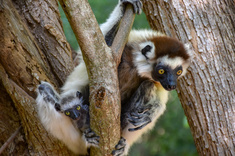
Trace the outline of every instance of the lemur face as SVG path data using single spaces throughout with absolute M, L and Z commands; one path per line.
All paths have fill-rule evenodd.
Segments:
M 178 78 L 182 73 L 182 66 L 179 66 L 175 68 L 174 69 L 167 65 L 166 65 L 159 64 L 155 65 L 152 76 L 155 81 L 159 81 L 163 87 L 165 89 L 169 91 L 176 89 L 177 84 L 177 80 Z
M 176 89 L 178 77 L 182 75 L 183 71 L 183 66 L 182 66 L 184 62 L 182 58 L 178 57 L 172 58 L 167 57 L 169 56 L 166 56 L 159 58 L 155 64 L 153 66 L 152 77 L 155 81 L 159 81 L 163 87 L 165 89 L 169 91 Z
M 72 96 L 69 96 L 61 99 L 60 104 L 58 103 L 55 104 L 55 108 L 58 112 L 59 111 L 69 117 L 73 120 L 82 120 L 82 119 L 87 117 L 88 111 L 88 105 L 84 104 L 83 98 L 82 94 L 78 91 L 77 90 L 76 95 Z
M 162 87 L 168 91 L 172 90 L 176 88 L 177 82 L 178 77 L 179 77 L 185 74 L 190 61 L 189 62 L 190 58 L 188 52 L 187 47 L 177 40 L 175 39 L 164 36 L 160 36 L 162 37 L 157 37 L 153 38 L 149 41 L 146 41 L 139 44 L 139 50 L 133 54 L 134 58 L 134 63 L 137 69 L 138 73 L 141 77 L 149 78 L 150 79 L 161 83 Z
M 55 109 L 60 112 L 65 114 L 65 115 L 71 119 L 75 127 L 79 128 L 81 130 L 85 130 L 83 129 L 87 128 L 88 124 L 87 124 L 89 120 L 89 107 L 86 103 L 85 105 L 82 94 L 78 91 L 77 90 L 76 95 L 71 96 L 67 96 L 61 99 L 60 104 L 58 103 L 55 104 Z
M 81 119 L 81 116 L 83 116 L 87 114 L 89 112 L 85 110 L 82 105 L 76 105 L 72 108 L 68 109 L 64 111 L 64 114 L 69 117 L 73 120 L 77 120 Z

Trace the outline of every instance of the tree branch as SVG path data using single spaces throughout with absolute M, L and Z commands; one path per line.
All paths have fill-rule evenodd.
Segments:
M 2 146 L 0 149 L 0 154 L 2 154 L 2 153 L 13 140 L 17 135 L 20 131 L 20 129 L 23 127 L 20 126 L 9 138 Z
M 126 8 L 125 14 L 124 15 L 119 26 L 119 29 L 115 37 L 112 45 L 111 48 L 113 52 L 114 60 L 116 61 L 117 67 L 119 64 L 121 59 L 122 53 L 128 38 L 129 32 L 131 31 L 135 16 L 132 6 L 129 3 Z

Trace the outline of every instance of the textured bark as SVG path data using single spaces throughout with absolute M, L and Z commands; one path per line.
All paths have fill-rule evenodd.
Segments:
M 36 94 L 35 90 L 40 80 L 51 82 L 57 87 L 65 80 L 66 76 L 71 70 L 73 68 L 70 49 L 63 34 L 61 23 L 59 22 L 58 7 L 56 1 L 38 1 L 34 2 L 28 1 L 21 2 L 21 4 L 16 1 L 13 5 L 12 1 L 8 1 L 0 0 L 0 21 L 1 25 L 0 30 L 0 91 L 1 95 L 0 102 L 0 107 L 2 112 L 0 116 L 0 128 L 1 132 L 0 141 L 1 146 L 21 125 L 23 127 L 19 134 L 9 146 L 2 154 L 7 155 L 62 155 L 71 154 L 66 147 L 47 133 L 38 120 L 35 100 Z M 28 19 L 33 17 L 33 13 L 38 14 L 37 22 Z M 50 24 L 46 23 L 50 20 L 43 19 L 47 17 L 56 17 Z M 46 10 L 47 15 L 43 14 L 42 10 Z M 33 11 L 30 9 L 37 9 Z
M 144 6 L 144 11 L 152 28 L 164 32 L 168 35 L 178 38 L 185 43 L 189 42 L 193 51 L 193 59 L 188 74 L 179 80 L 178 93 L 192 132 L 199 155 L 235 155 L 235 88 L 235 55 L 234 51 L 235 47 L 235 2 L 231 0 L 224 0 L 206 1 L 196 0 L 192 1 L 186 0 L 160 1 L 143 0 Z
M 123 31 L 119 31 L 113 47 L 115 53 L 113 54 L 110 48 L 106 44 L 97 22 L 88 2 L 87 1 L 65 0 L 60 0 L 60 3 L 69 21 L 81 48 L 88 72 L 90 89 L 90 117 L 91 127 L 100 137 L 99 148 L 91 148 L 91 155 L 110 155 L 115 146 L 118 142 L 120 138 L 120 98 L 118 81 L 117 74 L 117 65 L 119 64 L 120 60 L 121 53 L 127 40 L 127 37 L 132 26 L 134 18 L 132 8 L 127 9 L 127 16 L 125 22 L 126 22 L 128 18 L 128 25 Z M 127 33 L 124 36 L 119 34 L 125 32 Z

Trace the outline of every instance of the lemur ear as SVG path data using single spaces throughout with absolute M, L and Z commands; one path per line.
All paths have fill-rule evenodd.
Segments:
M 76 95 L 78 98 L 82 98 L 82 93 L 78 91 L 77 90 Z
M 155 54 L 154 52 L 155 48 L 153 43 L 150 41 L 142 43 L 140 45 L 142 55 L 144 55 L 146 59 L 150 59 L 154 58 Z
M 57 111 L 61 112 L 61 107 L 59 103 L 55 103 L 55 106 L 54 106 L 56 110 Z
M 146 45 L 141 51 L 144 56 L 148 59 L 149 59 L 146 54 L 148 53 L 146 52 L 150 52 L 152 48 L 150 45 Z

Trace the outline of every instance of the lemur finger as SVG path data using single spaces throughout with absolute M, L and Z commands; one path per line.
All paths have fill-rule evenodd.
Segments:
M 148 121 L 144 124 L 138 127 L 134 128 L 127 129 L 129 130 L 127 131 L 132 131 L 130 132 L 135 131 L 136 131 L 141 129 L 151 122 L 151 120 Z
M 142 10 L 142 2 L 139 0 L 121 0 L 121 1 L 123 4 L 128 3 L 132 4 L 134 12 L 134 13 L 139 14 L 141 14 Z
M 141 113 L 137 112 L 139 113 L 133 112 L 132 111 L 129 115 L 128 113 L 128 117 L 133 118 L 138 118 L 138 119 L 142 118 L 146 116 L 149 116 L 150 114 L 150 112 L 146 111 Z
M 142 10 L 142 5 L 141 1 L 140 1 L 136 0 L 138 1 L 132 3 L 134 9 L 134 13 L 137 14 L 141 14 Z
M 117 145 L 115 146 L 115 150 L 112 151 L 112 155 L 115 156 L 121 156 L 125 153 L 124 152 L 126 145 L 126 140 L 122 137 L 119 141 Z
M 134 125 L 137 126 L 145 122 L 147 121 L 145 120 L 149 120 L 149 117 L 147 116 L 145 116 L 141 118 L 136 118 L 128 117 L 128 121 Z
M 86 137 L 89 138 L 96 136 L 95 132 L 90 129 L 86 129 L 88 130 L 84 130 L 86 131 L 84 132 Z
M 137 4 L 138 11 L 135 13 L 140 14 L 142 13 L 142 10 L 143 6 L 141 1 L 138 1 Z
M 94 146 L 98 146 L 99 144 L 99 137 L 95 137 L 93 138 L 86 138 L 86 139 L 88 143 L 93 145 Z
M 152 108 L 152 105 L 148 105 L 144 107 L 138 109 L 138 113 L 144 113 L 148 111 Z
M 144 124 L 145 122 L 146 124 L 146 119 L 148 122 L 147 118 L 142 118 L 144 119 L 136 120 L 129 120 L 129 122 L 135 126 L 139 126 Z
M 115 147 L 115 149 L 120 149 L 126 146 L 126 138 L 125 140 L 122 136 L 118 143 Z

